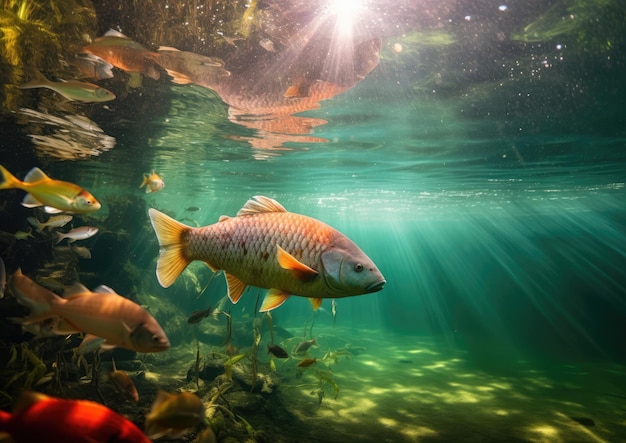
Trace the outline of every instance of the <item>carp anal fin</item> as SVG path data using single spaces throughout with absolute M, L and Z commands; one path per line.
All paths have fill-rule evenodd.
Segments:
M 287 210 L 279 203 L 275 200 L 264 196 L 253 196 L 252 199 L 248 200 L 245 204 L 239 211 L 236 216 L 242 216 L 256 214 L 260 213 L 277 212 L 287 212 Z
M 311 303 L 313 310 L 318 310 L 322 303 L 322 298 L 309 298 L 309 302 Z
M 303 282 L 309 282 L 319 275 L 318 272 L 302 263 L 278 245 L 277 246 L 277 259 L 280 266 L 284 269 L 291 271 L 297 279 Z
M 284 291 L 277 289 L 273 288 L 268 291 L 265 297 L 259 312 L 265 312 L 270 311 L 280 306 L 292 295 Z
M 231 274 L 227 273 L 225 274 L 227 282 L 228 296 L 232 303 L 236 304 L 241 297 L 246 288 L 246 284 L 241 280 L 237 277 Z

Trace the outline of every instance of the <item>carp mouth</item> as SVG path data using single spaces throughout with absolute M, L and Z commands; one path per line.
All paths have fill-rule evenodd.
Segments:
M 383 289 L 383 287 L 386 283 L 385 279 L 382 280 L 374 283 L 373 283 L 365 288 L 366 292 L 366 293 L 370 293 L 377 292 Z

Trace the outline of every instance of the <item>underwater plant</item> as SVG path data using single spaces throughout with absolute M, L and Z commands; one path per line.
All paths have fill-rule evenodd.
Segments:
M 95 10 L 89 0 L 69 0 L 61 2 L 41 0 L 0 0 L 0 66 L 2 66 L 3 109 L 10 110 L 18 108 L 21 100 L 17 85 L 22 82 L 29 71 L 36 68 L 45 71 L 60 71 L 63 67 L 62 61 L 71 58 L 79 46 L 85 43 L 95 28 L 96 22 Z

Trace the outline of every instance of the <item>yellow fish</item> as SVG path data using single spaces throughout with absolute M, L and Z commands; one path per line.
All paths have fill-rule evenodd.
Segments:
M 101 206 L 94 196 L 84 189 L 74 183 L 51 179 L 40 169 L 36 167 L 30 170 L 23 182 L 11 174 L 7 169 L 0 165 L 0 172 L 4 178 L 0 185 L 0 189 L 20 189 L 28 193 L 23 200 L 22 205 L 30 208 L 34 207 L 45 206 L 48 213 L 67 212 L 81 214 L 89 213 L 98 210 Z
M 145 192 L 147 193 L 156 192 L 164 188 L 165 184 L 161 177 L 153 170 L 151 174 L 144 173 L 143 177 L 143 181 L 139 188 L 146 186 Z
M 292 295 L 309 297 L 315 310 L 320 306 L 323 298 L 345 297 L 380 291 L 386 282 L 383 276 L 371 259 L 350 239 L 335 229 L 313 218 L 288 212 L 275 200 L 261 196 L 256 196 L 245 204 L 235 217 L 222 216 L 216 224 L 198 228 L 187 226 L 154 209 L 149 209 L 149 215 L 161 249 L 157 264 L 157 277 L 162 287 L 169 287 L 192 260 L 202 260 L 215 271 L 224 270 L 227 282 L 229 299 L 234 303 L 238 302 L 247 285 L 270 289 L 259 311 L 264 312 L 277 308 Z

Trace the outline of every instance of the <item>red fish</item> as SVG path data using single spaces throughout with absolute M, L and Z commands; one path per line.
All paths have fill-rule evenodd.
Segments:
M 140 429 L 130 421 L 103 405 L 92 401 L 65 399 L 49 397 L 40 393 L 25 391 L 18 399 L 12 413 L 0 411 L 0 433 L 9 433 L 12 442 L 21 443 L 43 442 L 86 443 L 102 442 L 121 443 L 149 443 L 150 441 Z
M 192 260 L 204 260 L 214 271 L 225 270 L 229 298 L 234 304 L 238 301 L 247 285 L 270 289 L 261 306 L 260 312 L 272 310 L 279 306 L 292 295 L 308 297 L 316 310 L 323 299 L 358 295 L 380 291 L 386 282 L 383 276 L 371 259 L 353 242 L 337 230 L 313 218 L 288 212 L 275 200 L 260 195 L 247 202 L 235 217 L 222 216 L 217 224 L 196 228 L 187 226 L 154 209 L 148 211 L 161 248 L 157 264 L 157 277 L 162 287 L 169 287 Z

